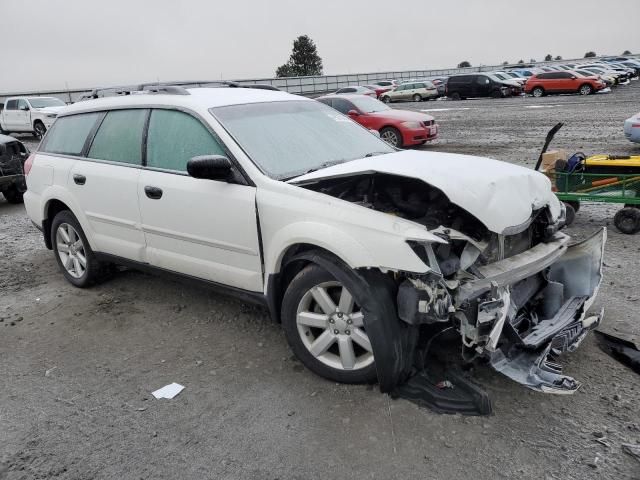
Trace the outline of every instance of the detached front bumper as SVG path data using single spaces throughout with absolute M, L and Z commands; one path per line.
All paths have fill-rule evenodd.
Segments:
M 581 383 L 562 373 L 562 369 L 556 360 L 561 354 L 574 351 L 589 332 L 602 321 L 604 311 L 594 314 L 587 313 L 596 297 L 602 278 L 602 263 L 607 230 L 603 229 L 584 241 L 568 247 L 563 234 L 556 234 L 556 245 L 539 252 L 522 257 L 518 255 L 506 260 L 512 260 L 510 272 L 501 272 L 492 266 L 496 274 L 478 281 L 477 287 L 483 287 L 489 283 L 491 290 L 484 302 L 479 303 L 477 329 L 482 330 L 484 321 L 488 330 L 482 348 L 489 358 L 492 368 L 513 380 L 537 391 L 560 394 L 571 394 L 580 387 Z

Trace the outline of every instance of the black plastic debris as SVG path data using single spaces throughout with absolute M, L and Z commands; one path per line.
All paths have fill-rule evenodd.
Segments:
M 640 374 L 640 351 L 636 345 L 631 342 L 600 331 L 594 331 L 597 335 L 599 347 L 606 353 L 616 360 L 630 368 L 637 373 Z
M 443 379 L 441 374 L 436 379 L 436 375 L 425 369 L 420 371 L 403 384 L 397 387 L 392 394 L 392 398 L 403 398 L 412 402 L 423 408 L 428 408 L 436 413 L 469 415 L 474 416 L 488 415 L 492 413 L 492 408 L 489 396 L 482 388 L 465 377 L 463 373 L 454 368 L 446 370 L 446 378 Z

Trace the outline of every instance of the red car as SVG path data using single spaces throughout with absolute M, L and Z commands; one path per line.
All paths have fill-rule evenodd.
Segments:
M 373 98 L 361 95 L 329 95 L 316 99 L 319 101 L 341 112 L 368 129 L 375 130 L 379 132 L 382 139 L 396 147 L 405 147 L 415 145 L 420 145 L 438 138 L 438 126 L 432 116 L 417 112 L 404 110 L 394 109 Z
M 606 84 L 596 76 L 585 76 L 573 71 L 557 71 L 540 73 L 529 77 L 525 84 L 525 93 L 531 94 L 535 97 L 540 97 L 547 94 L 562 93 L 579 93 L 582 95 L 587 95 L 599 91 L 606 87 Z
M 372 84 L 368 85 L 364 85 L 364 87 L 369 89 L 375 91 L 377 98 L 381 98 L 379 97 L 384 93 L 393 89 L 393 87 L 389 86 L 383 86 L 375 84 Z

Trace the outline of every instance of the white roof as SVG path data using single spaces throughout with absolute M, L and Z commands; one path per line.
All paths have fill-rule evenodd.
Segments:
M 199 110 L 222 106 L 254 103 L 284 101 L 313 101 L 307 98 L 279 91 L 245 88 L 223 87 L 221 88 L 195 88 L 187 89 L 190 95 L 170 94 L 136 93 L 132 94 L 107 97 L 79 102 L 65 108 L 60 115 L 135 106 L 178 106 Z

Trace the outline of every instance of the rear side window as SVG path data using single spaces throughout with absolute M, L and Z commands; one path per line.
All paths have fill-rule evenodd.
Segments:
M 71 155 L 81 155 L 88 136 L 94 127 L 98 119 L 102 117 L 103 113 L 98 112 L 94 113 L 81 114 L 62 117 L 57 119 L 50 130 L 47 134 L 39 150 L 48 153 L 55 153 Z
M 7 101 L 5 109 L 8 110 L 17 110 L 17 100 L 11 100 Z
M 95 136 L 88 154 L 89 158 L 140 165 L 142 164 L 142 141 L 145 123 L 148 111 L 144 109 L 134 109 L 130 110 L 113 110 L 106 115 Z
M 149 126 L 147 140 L 147 166 L 177 171 L 185 171 L 188 160 L 195 156 L 204 155 L 227 155 L 222 147 L 202 123 L 192 116 L 180 111 L 158 109 L 152 111 Z

